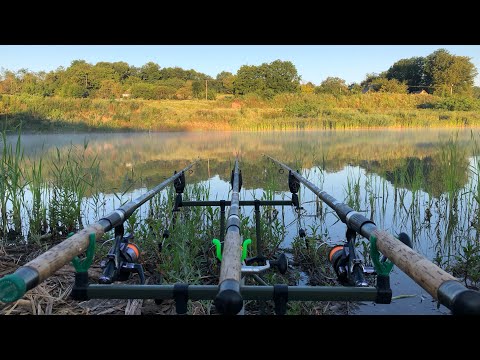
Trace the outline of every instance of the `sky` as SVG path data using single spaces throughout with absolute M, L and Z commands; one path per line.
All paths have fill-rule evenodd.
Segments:
M 468 56 L 480 72 L 480 45 L 0 45 L 0 68 L 17 71 L 23 67 L 31 71 L 53 70 L 60 66 L 68 67 L 73 60 L 85 60 L 89 63 L 125 61 L 131 65 L 139 67 L 150 61 L 157 63 L 163 68 L 177 66 L 198 71 L 214 77 L 221 71 L 228 71 L 234 73 L 243 65 L 258 65 L 271 62 L 278 59 L 293 62 L 304 83 L 310 81 L 317 85 L 330 76 L 343 78 L 348 83 L 364 81 L 366 73 L 379 73 L 388 69 L 392 64 L 401 59 L 417 56 L 427 56 L 437 49 L 444 48 L 454 55 Z M 476 76 L 475 85 L 480 87 L 480 75 Z

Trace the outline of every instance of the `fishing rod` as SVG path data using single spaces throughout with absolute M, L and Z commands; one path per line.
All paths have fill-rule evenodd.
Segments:
M 263 272 L 277 269 L 283 275 L 288 269 L 288 260 L 283 252 L 272 259 L 267 259 L 262 250 L 262 239 L 260 226 L 260 206 L 299 206 L 296 192 L 299 186 L 294 186 L 291 200 L 258 200 L 240 201 L 239 193 L 242 186 L 242 175 L 237 157 L 231 177 L 232 194 L 230 200 L 210 201 L 183 201 L 182 196 L 185 186 L 185 173 L 193 164 L 173 176 L 143 196 L 121 207 L 108 216 L 71 237 L 10 275 L 0 279 L 0 300 L 6 302 L 14 302 L 28 290 L 47 278 L 70 259 L 75 269 L 75 280 L 70 295 L 72 299 L 79 301 L 94 299 L 154 299 L 156 304 L 160 304 L 163 299 L 174 299 L 176 314 L 186 314 L 188 310 L 188 301 L 199 299 L 212 300 L 218 313 L 232 315 L 243 313 L 243 300 L 273 300 L 276 314 L 286 314 L 288 299 L 292 301 L 329 299 L 334 300 L 369 300 L 383 303 L 392 297 L 384 297 L 385 289 L 368 288 L 356 289 L 340 289 L 336 287 L 312 288 L 308 286 L 288 286 L 284 284 L 275 284 L 271 287 L 260 277 Z M 175 230 L 175 219 L 181 208 L 195 206 L 220 206 L 220 240 L 215 238 L 211 241 L 216 246 L 216 257 L 221 263 L 218 285 L 198 285 L 178 282 L 174 284 L 146 284 L 142 266 L 139 261 L 140 250 L 133 242 L 133 234 L 124 234 L 123 222 L 133 213 L 134 209 L 147 201 L 158 191 L 173 181 L 176 194 L 171 219 L 162 236 L 164 241 L 169 235 L 169 229 Z M 88 271 L 93 261 L 95 251 L 94 247 L 96 239 L 111 228 L 115 230 L 112 247 L 100 265 L 103 271 L 96 284 L 90 282 Z M 249 245 L 253 239 L 246 239 L 242 242 L 240 231 L 240 206 L 255 206 L 256 240 L 257 255 L 247 259 Z M 135 272 L 139 274 L 140 284 L 116 284 L 126 280 Z M 245 276 L 250 276 L 262 286 L 245 286 Z M 86 250 L 86 255 L 81 261 L 76 255 Z M 229 207 L 228 218 L 225 222 L 225 209 Z M 47 269 L 50 258 L 56 261 Z M 163 251 L 159 242 L 159 251 Z
M 217 311 L 223 314 L 237 314 L 243 307 L 243 299 L 240 293 L 240 282 L 242 274 L 242 241 L 240 232 L 239 203 L 239 194 L 242 184 L 242 176 L 240 171 L 237 157 L 234 164 L 234 169 L 232 170 L 231 181 L 232 190 L 231 201 L 227 219 L 225 239 L 223 249 L 218 292 L 214 302 Z
M 174 183 L 176 194 L 173 210 L 173 219 L 183 207 L 208 206 L 220 206 L 220 240 L 215 238 L 212 242 L 216 248 L 216 257 L 221 263 L 218 285 L 198 285 L 185 283 L 165 284 L 145 284 L 139 272 L 140 284 L 112 284 L 115 280 L 124 281 L 133 265 L 133 261 L 129 263 L 127 269 L 116 278 L 110 277 L 111 281 L 103 281 L 101 276 L 98 284 L 91 284 L 88 280 L 88 272 L 76 267 L 75 282 L 71 293 L 72 299 L 81 300 L 108 298 L 125 299 L 154 299 L 156 304 L 160 304 L 163 299 L 174 299 L 176 314 L 186 314 L 188 310 L 187 304 L 189 300 L 202 299 L 213 301 L 217 311 L 222 314 L 231 315 L 242 313 L 244 299 L 254 299 L 259 300 L 272 299 L 275 304 L 275 313 L 285 314 L 289 291 L 291 300 L 334 298 L 335 299 L 346 299 L 347 294 L 357 300 L 375 300 L 378 296 L 378 292 L 374 287 L 354 292 L 329 288 L 312 291 L 307 287 L 291 287 L 281 284 L 270 286 L 245 286 L 245 276 L 250 276 L 263 285 L 267 284 L 260 277 L 260 273 L 276 268 L 282 275 L 288 270 L 288 260 L 283 252 L 275 259 L 267 259 L 262 253 L 261 231 L 259 226 L 256 227 L 256 235 L 257 255 L 247 259 L 248 247 L 253 240 L 247 238 L 241 244 L 239 206 L 255 206 L 256 225 L 260 223 L 260 206 L 298 206 L 298 198 L 292 193 L 292 200 L 267 200 L 239 201 L 239 194 L 242 184 L 242 175 L 237 158 L 231 176 L 232 194 L 230 200 L 208 201 L 183 200 L 182 195 L 185 184 L 185 180 Z M 124 256 L 128 261 L 135 254 L 133 249 Z M 225 208 L 229 207 L 228 218 L 225 222 Z M 127 243 L 126 236 L 118 240 Z M 175 226 L 171 220 L 171 229 L 175 231 Z M 222 256 L 222 242 L 224 243 Z
M 118 278 L 125 278 L 132 272 L 138 272 L 142 279 L 144 273 L 135 264 L 139 256 L 138 248 L 130 242 L 131 236 L 124 236 L 123 223 L 133 214 L 136 209 L 151 199 L 158 193 L 172 183 L 184 182 L 184 174 L 196 164 L 197 160 L 139 197 L 129 202 L 115 210 L 107 216 L 88 226 L 47 251 L 25 265 L 17 269 L 14 273 L 7 275 L 0 279 L 0 301 L 7 302 L 18 300 L 28 291 L 32 289 L 45 280 L 66 264 L 73 260 L 82 268 L 88 269 L 93 258 L 95 240 L 100 238 L 107 232 L 115 228 L 115 237 L 114 244 L 107 257 L 107 262 L 103 264 L 104 272 L 99 281 L 105 284 L 110 283 Z M 82 263 L 76 256 L 86 251 L 88 258 L 90 254 L 90 264 Z M 86 270 L 78 273 L 82 276 L 88 276 Z
M 66 240 L 38 258 L 0 280 L 0 300 L 7 302 L 16 301 L 28 289 L 32 288 L 71 259 L 75 269 L 75 281 L 70 296 L 77 301 L 93 299 L 154 299 L 156 304 L 160 304 L 163 299 L 172 299 L 175 303 L 176 314 L 188 314 L 188 301 L 200 299 L 212 300 L 218 313 L 229 315 L 242 314 L 244 310 L 243 300 L 273 300 L 275 314 L 286 315 L 288 301 L 319 301 L 323 300 L 338 301 L 373 301 L 380 304 L 390 303 L 392 295 L 388 275 L 378 275 L 375 287 L 360 283 L 350 287 L 334 286 L 308 286 L 300 285 L 290 286 L 284 283 L 268 284 L 261 276 L 264 272 L 273 270 L 285 274 L 289 267 L 285 253 L 281 253 L 268 260 L 263 251 L 263 244 L 260 217 L 260 206 L 292 206 L 299 212 L 300 206 L 297 194 L 301 183 L 291 175 L 288 180 L 288 185 L 292 195 L 290 200 L 240 200 L 240 192 L 242 185 L 242 174 L 237 156 L 232 172 L 230 181 L 232 188 L 230 200 L 208 201 L 183 200 L 182 195 L 185 185 L 184 172 L 192 166 L 186 168 L 143 196 L 115 211 L 95 224 Z M 220 206 L 220 224 L 219 239 L 215 238 L 211 241 L 216 247 L 216 258 L 221 262 L 218 285 L 201 285 L 178 282 L 174 284 L 146 284 L 142 266 L 139 261 L 139 249 L 133 242 L 133 234 L 124 234 L 123 222 L 133 213 L 134 209 L 148 200 L 154 193 L 173 181 L 176 195 L 169 227 L 175 232 L 175 218 L 181 208 L 193 206 Z M 108 254 L 101 264 L 104 273 L 98 278 L 98 284 L 92 283 L 88 277 L 88 270 L 93 261 L 95 240 L 105 232 L 115 228 L 114 242 Z M 252 244 L 252 239 L 241 239 L 240 206 L 255 206 L 255 235 L 256 255 L 248 258 L 248 246 Z M 128 279 L 132 273 L 138 273 L 141 284 L 117 284 Z M 86 250 L 86 255 L 82 261 L 74 255 Z M 246 285 L 247 277 L 256 282 L 256 286 Z M 228 206 L 228 220 L 224 217 Z M 162 238 L 168 237 L 167 228 Z M 50 263 L 50 258 L 56 261 Z
M 293 177 L 309 189 L 331 208 L 336 212 L 341 221 L 347 225 L 348 229 L 354 231 L 369 240 L 373 251 L 377 249 L 392 263 L 396 265 L 425 290 L 442 304 L 451 310 L 454 315 L 471 314 L 480 314 L 480 292 L 469 289 L 464 286 L 454 277 L 418 253 L 386 231 L 377 228 L 374 222 L 364 216 L 320 189 L 312 183 L 283 163 L 270 156 L 264 155 L 289 173 L 289 177 Z M 384 265 L 377 259 L 372 258 L 377 269 Z
M 137 199 L 126 204 L 87 228 L 74 235 L 11 274 L 0 279 L 0 301 L 13 302 L 72 259 L 75 270 L 75 281 L 70 296 L 77 301 L 93 299 L 154 299 L 157 305 L 164 299 L 172 299 L 175 303 L 176 314 L 188 314 L 188 301 L 201 299 L 212 300 L 218 313 L 232 315 L 243 313 L 243 300 L 273 300 L 275 313 L 279 315 L 286 314 L 288 301 L 373 301 L 380 304 L 391 303 L 392 294 L 388 272 L 381 272 L 376 265 L 376 287 L 368 286 L 360 270 L 365 271 L 353 254 L 355 246 L 343 247 L 342 252 L 335 248 L 330 252 L 336 271 L 346 266 L 347 270 L 348 287 L 336 286 L 320 286 L 290 285 L 279 283 L 269 285 L 260 275 L 266 271 L 277 270 L 284 275 L 289 267 L 287 257 L 282 253 L 268 260 L 262 249 L 262 234 L 260 226 L 260 206 L 293 206 L 297 212 L 300 208 L 298 197 L 300 182 L 290 171 L 288 185 L 292 195 L 291 200 L 240 200 L 240 190 L 242 186 L 242 174 L 239 168 L 239 161 L 236 157 L 230 180 L 232 188 L 230 200 L 208 201 L 183 201 L 182 196 L 185 185 L 184 172 L 191 168 L 192 164 Z M 138 208 L 171 182 L 175 188 L 176 196 L 169 228 L 175 230 L 175 218 L 182 207 L 195 206 L 220 206 L 220 240 L 215 238 L 211 241 L 216 246 L 216 257 L 221 263 L 218 285 L 200 285 L 178 282 L 174 284 L 146 284 L 142 266 L 139 261 L 139 249 L 133 242 L 133 234 L 124 234 L 123 222 Z M 111 229 L 116 230 L 113 245 L 101 265 L 103 272 L 98 279 L 98 284 L 92 283 L 88 277 L 88 270 L 93 260 L 96 239 Z M 253 239 L 241 239 L 240 206 L 255 206 L 256 255 L 247 259 L 248 247 Z M 367 219 L 355 217 L 355 212 L 349 208 L 344 214 L 349 220 L 356 219 L 362 232 L 371 222 Z M 132 273 L 137 273 L 141 284 L 116 284 L 128 279 Z M 350 227 L 346 236 L 353 242 L 358 234 Z M 247 275 L 259 285 L 245 285 Z M 86 257 L 81 260 L 76 256 L 86 250 Z M 225 209 L 228 205 L 228 218 L 225 222 Z M 162 238 L 169 237 L 167 228 Z M 390 261 L 378 260 L 381 265 Z M 381 251 L 390 258 L 390 253 Z M 348 253 L 348 258 L 343 257 Z

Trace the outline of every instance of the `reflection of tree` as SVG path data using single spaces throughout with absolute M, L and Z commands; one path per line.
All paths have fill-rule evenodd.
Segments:
M 368 171 L 380 174 L 396 185 L 398 174 L 403 174 L 404 187 L 411 189 L 416 171 L 421 171 L 423 179 L 422 187 L 426 192 L 436 195 L 442 192 L 444 188 L 439 184 L 438 151 L 437 144 L 450 136 L 451 130 L 396 130 L 363 131 L 339 131 L 325 132 L 321 131 L 293 132 L 213 132 L 114 134 L 83 134 L 48 136 L 24 136 L 23 144 L 30 141 L 35 142 L 30 149 L 26 146 L 25 153 L 31 162 L 42 155 L 45 164 L 51 162 L 56 153 L 56 145 L 62 151 L 67 151 L 71 143 L 82 146 L 86 137 L 89 141 L 86 155 L 98 157 L 103 178 L 102 188 L 106 191 L 119 187 L 127 174 L 141 180 L 144 186 L 151 187 L 198 157 L 203 160 L 188 177 L 186 181 L 193 182 L 209 179 L 208 168 L 210 172 L 210 177 L 218 174 L 222 180 L 229 180 L 232 160 L 238 151 L 242 164 L 243 182 L 246 189 L 266 187 L 269 180 L 262 175 L 266 162 L 262 158 L 263 153 L 271 155 L 296 168 L 308 168 L 319 166 L 329 172 L 335 172 L 342 169 L 348 164 L 361 166 Z M 459 132 L 458 146 L 465 147 L 470 138 L 470 132 Z M 466 174 L 460 173 L 458 178 L 463 185 L 466 180 Z M 279 180 L 280 187 L 285 181 Z M 210 164 L 207 169 L 207 158 Z
M 380 174 L 384 173 L 385 178 L 396 187 L 403 187 L 411 191 L 422 190 L 435 197 L 439 197 L 442 193 L 446 192 L 448 188 L 444 181 L 443 164 L 439 159 L 437 153 L 432 156 L 427 156 L 423 159 L 410 157 L 398 160 L 398 165 L 392 170 L 384 170 L 384 166 L 380 163 L 374 164 L 368 164 L 367 170 L 376 172 Z M 468 168 L 468 158 L 463 158 L 457 169 L 457 174 L 455 178 L 457 188 L 462 188 L 467 183 L 468 179 L 467 166 Z

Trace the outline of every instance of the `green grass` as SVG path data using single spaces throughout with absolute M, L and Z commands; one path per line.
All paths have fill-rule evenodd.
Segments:
M 264 100 L 252 95 L 240 99 L 198 100 L 118 100 L 47 98 L 24 95 L 2 95 L 0 102 L 0 117 L 3 118 L 9 130 L 21 124 L 26 131 L 50 131 L 57 132 L 77 130 L 82 131 L 179 131 L 202 130 L 276 130 L 343 129 L 389 127 L 401 128 L 416 127 L 460 127 L 480 125 L 480 115 L 475 107 L 449 107 L 435 106 L 431 104 L 443 104 L 446 100 L 432 96 L 421 96 L 402 94 L 373 93 L 364 94 L 336 96 L 325 94 L 293 94 L 279 95 L 271 100 Z M 242 108 L 232 108 L 232 101 L 240 101 Z

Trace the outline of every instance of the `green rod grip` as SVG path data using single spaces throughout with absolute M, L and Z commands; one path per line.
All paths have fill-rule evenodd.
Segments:
M 5 302 L 11 302 L 19 299 L 25 294 L 26 290 L 26 286 L 25 282 L 21 277 L 14 273 L 7 275 L 0 279 L 0 301 Z

